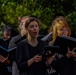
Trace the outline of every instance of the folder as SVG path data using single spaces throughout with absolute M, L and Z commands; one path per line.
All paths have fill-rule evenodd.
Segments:
M 53 32 L 50 33 L 44 36 L 41 40 L 49 42 L 51 39 L 52 41 L 52 36 Z
M 7 57 L 8 53 L 10 56 L 16 51 L 14 50 L 18 47 L 16 47 L 9 49 L 6 48 L 2 46 L 0 46 L 0 55 L 3 55 L 1 56 Z
M 56 53 L 60 53 L 59 50 L 59 46 L 45 46 L 39 54 L 41 56 L 44 58 L 51 56 Z M 50 52 L 50 53 L 49 54 L 49 52 Z
M 62 37 L 57 37 L 54 43 L 54 46 L 59 46 L 60 48 L 60 54 L 66 55 L 67 51 L 68 51 L 68 47 L 71 49 L 69 50 L 73 50 L 76 46 L 76 38 L 71 37 L 67 36 L 60 36 Z

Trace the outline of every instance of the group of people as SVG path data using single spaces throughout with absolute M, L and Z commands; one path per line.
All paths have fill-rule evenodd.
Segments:
M 7 57 L 2 57 L 4 56 L 0 55 L 0 74 L 3 75 L 7 75 L 5 74 L 9 75 L 76 75 L 76 61 L 73 59 L 76 57 L 76 53 L 69 49 L 71 48 L 67 47 L 67 52 L 65 56 L 61 54 L 57 53 L 56 53 L 51 56 L 45 58 L 45 59 L 40 55 L 39 55 L 41 51 L 42 51 L 45 46 L 53 46 L 54 43 L 58 35 L 59 36 L 69 36 L 70 38 L 71 34 L 71 30 L 66 19 L 64 18 L 66 17 L 60 16 L 56 17 L 52 23 L 51 28 L 50 26 L 49 33 L 53 32 L 52 33 L 51 38 L 48 42 L 44 40 L 44 41 L 38 38 L 39 36 L 39 32 L 41 27 L 39 26 L 41 26 L 37 18 L 30 16 L 26 16 L 19 18 L 19 26 L 18 24 L 19 35 L 16 36 L 11 38 L 8 45 L 8 49 L 10 49 L 16 47 L 15 53 L 10 57 L 10 54 L 7 55 Z M 24 36 L 26 35 L 25 39 L 21 41 L 16 44 L 15 42 L 17 41 Z M 4 72 L 4 67 L 3 67 L 4 65 L 7 70 L 6 69 L 5 73 Z M 10 69 L 11 68 L 10 74 L 6 73 L 7 71 L 8 73 Z M 51 53 L 52 52 L 48 53 L 51 54 Z M 3 69 L 1 67 L 2 65 Z

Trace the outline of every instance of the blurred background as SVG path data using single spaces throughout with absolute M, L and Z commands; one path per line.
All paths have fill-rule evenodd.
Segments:
M 74 34 L 76 35 L 76 0 L 0 0 L 0 38 L 2 34 L 2 30 L 1 30 L 4 25 L 8 25 L 12 27 L 13 29 L 17 31 L 18 19 L 20 17 L 28 15 L 36 16 L 40 21 L 42 25 L 42 27 L 41 34 L 42 34 L 46 35 L 48 32 L 49 27 L 51 26 L 52 22 L 56 16 L 61 15 L 65 16 L 67 19 L 69 23 L 71 30 L 73 33 Z

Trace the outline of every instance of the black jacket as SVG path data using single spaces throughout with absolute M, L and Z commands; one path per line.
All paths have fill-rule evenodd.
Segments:
M 16 52 L 16 60 L 17 64 L 20 74 L 21 75 L 33 75 L 32 72 L 32 66 L 28 67 L 28 63 L 27 62 L 30 58 L 28 47 L 27 39 L 25 40 L 24 40 L 18 44 Z M 41 50 L 46 46 L 46 42 L 42 41 L 38 41 L 40 45 L 41 49 Z M 43 74 L 46 75 L 47 71 L 46 72 L 46 67 L 44 67 L 43 66 L 44 70 L 42 74 L 38 74 L 39 75 L 43 75 Z M 43 65 L 43 64 L 42 63 L 42 65 Z M 45 66 L 46 66 L 46 65 L 45 64 Z M 39 65 L 39 67 L 40 67 L 40 66 Z M 41 70 L 41 72 L 42 72 L 42 71 Z

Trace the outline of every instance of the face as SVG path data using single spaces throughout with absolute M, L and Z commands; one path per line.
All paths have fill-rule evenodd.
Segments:
M 68 36 L 68 29 L 65 27 L 61 27 L 63 28 L 59 28 L 57 31 L 58 36 Z
M 4 31 L 3 36 L 5 39 L 9 39 L 11 37 L 11 33 L 6 31 Z
M 28 26 L 27 30 L 28 32 L 28 36 L 29 34 L 32 38 L 36 38 L 38 36 L 39 32 L 39 26 L 37 22 L 36 21 L 32 21 Z

